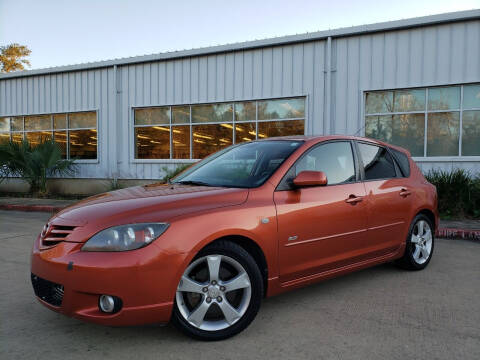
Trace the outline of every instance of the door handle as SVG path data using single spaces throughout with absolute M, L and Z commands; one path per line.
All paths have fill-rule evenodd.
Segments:
M 360 197 L 353 194 L 352 194 L 344 201 L 347 203 L 354 205 L 359 202 L 363 201 L 363 197 Z
M 407 190 L 406 188 L 402 188 L 399 194 L 401 196 L 405 198 L 406 197 L 410 195 L 411 195 L 411 191 Z

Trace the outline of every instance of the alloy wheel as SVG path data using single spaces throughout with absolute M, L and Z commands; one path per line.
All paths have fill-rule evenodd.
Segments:
M 192 262 L 185 271 L 178 285 L 176 295 L 176 302 L 179 312 L 186 321 L 196 328 L 208 331 L 216 331 L 226 329 L 240 320 L 245 313 L 250 303 L 252 291 L 249 275 L 241 264 L 229 256 L 216 254 L 201 257 Z
M 415 262 L 419 264 L 423 264 L 429 259 L 432 249 L 432 232 L 429 224 L 424 220 L 419 220 L 415 225 L 411 237 L 411 242 L 414 246 L 412 248 L 412 256 Z

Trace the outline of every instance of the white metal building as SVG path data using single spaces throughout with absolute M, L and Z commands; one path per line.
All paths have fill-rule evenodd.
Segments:
M 164 167 L 200 158 L 231 143 L 284 134 L 356 134 L 379 138 L 409 148 L 422 169 L 460 167 L 480 172 L 480 9 L 349 28 L 206 48 L 45 69 L 0 74 L 0 139 L 18 140 L 25 137 L 34 142 L 41 138 L 53 138 L 65 147 L 65 156 L 79 159 L 79 178 L 155 179 L 162 176 Z

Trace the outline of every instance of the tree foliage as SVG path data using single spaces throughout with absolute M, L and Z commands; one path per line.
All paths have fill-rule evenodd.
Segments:
M 0 72 L 5 73 L 11 72 L 13 71 L 24 70 L 26 66 L 30 66 L 30 61 L 26 58 L 31 54 L 31 50 L 27 46 L 21 45 L 17 43 L 13 43 L 5 46 L 0 46 Z
M 48 178 L 55 176 L 70 176 L 74 175 L 76 168 L 73 160 L 62 159 L 62 152 L 60 146 L 53 141 L 49 140 L 33 146 L 26 140 L 19 143 L 11 141 L 0 144 L 0 181 L 8 177 L 20 177 L 29 183 L 31 192 L 43 195 L 47 194 L 46 183 Z

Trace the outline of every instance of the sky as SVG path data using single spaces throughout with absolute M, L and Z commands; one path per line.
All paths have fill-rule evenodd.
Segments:
M 360 25 L 470 9 L 480 8 L 480 0 L 403 0 L 399 1 L 385 0 L 381 1 L 365 0 L 316 0 L 239 0 L 235 1 L 225 0 L 75 0 L 0 0 L 0 46 L 15 42 L 29 47 L 32 51 L 30 58 L 33 69 L 81 63 L 224 44 Z

